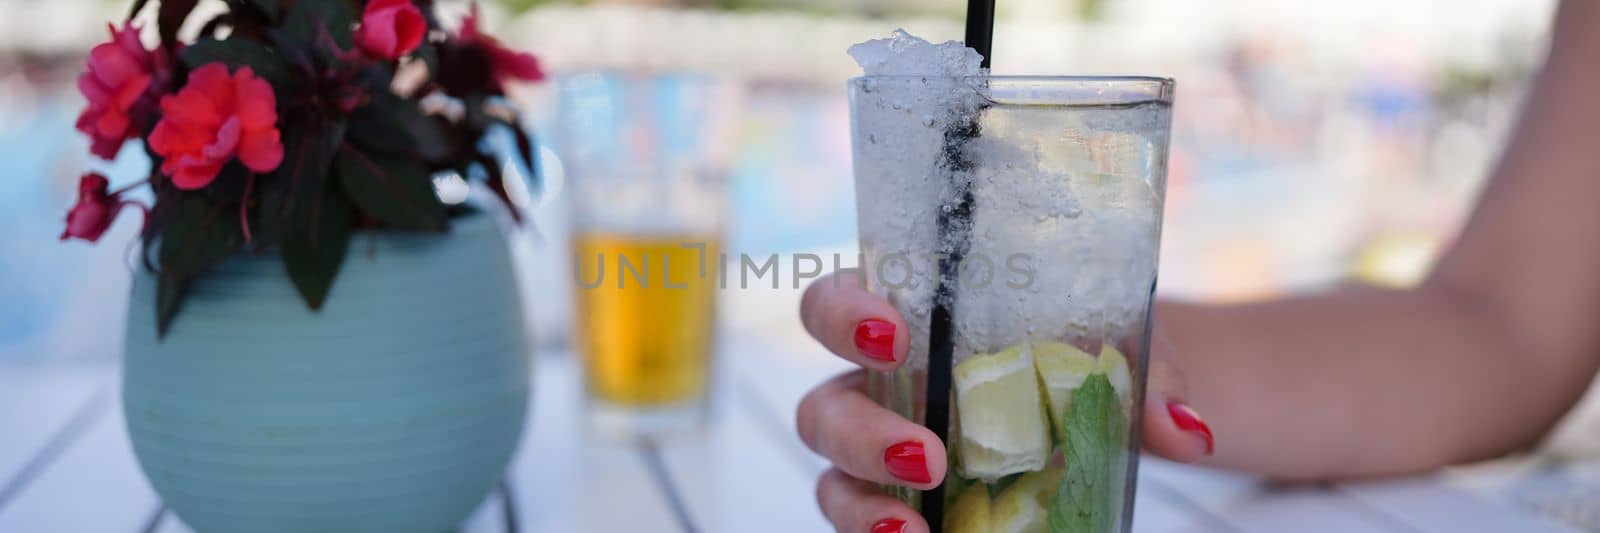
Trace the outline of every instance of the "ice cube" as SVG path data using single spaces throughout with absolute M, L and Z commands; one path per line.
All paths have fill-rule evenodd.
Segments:
M 912 35 L 902 29 L 896 29 L 889 38 L 871 40 L 853 45 L 847 51 L 868 76 L 885 75 L 971 76 L 979 74 L 982 58 L 980 54 L 957 41 L 948 41 L 935 45 L 926 40 Z

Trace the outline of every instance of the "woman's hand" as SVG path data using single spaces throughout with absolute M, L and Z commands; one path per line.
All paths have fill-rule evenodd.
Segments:
M 941 483 L 947 471 L 946 447 L 930 431 L 879 405 L 863 393 L 865 370 L 856 370 L 828 380 L 807 394 L 798 407 L 797 422 L 799 434 L 806 445 L 832 462 L 834 466 L 818 482 L 817 499 L 824 514 L 838 531 L 852 533 L 919 533 L 929 531 L 927 524 L 907 505 L 873 487 L 879 483 L 927 490 Z M 884 299 L 865 291 L 860 276 L 840 271 L 811 284 L 801 303 L 801 318 L 808 332 L 833 353 L 872 371 L 891 371 L 906 359 L 908 348 L 907 327 L 897 311 Z M 1171 459 L 1188 463 L 1211 454 L 1214 444 L 1208 426 L 1183 403 L 1183 380 L 1166 359 L 1168 351 L 1158 326 L 1153 346 L 1142 431 L 1146 450 Z

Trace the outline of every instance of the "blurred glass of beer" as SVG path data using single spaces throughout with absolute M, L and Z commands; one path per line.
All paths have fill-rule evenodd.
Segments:
M 611 433 L 646 434 L 695 426 L 704 420 L 712 376 L 719 260 L 726 202 L 726 174 L 739 95 L 732 83 L 696 75 L 591 73 L 565 77 L 558 84 L 561 99 L 558 138 L 571 216 L 571 243 L 575 312 L 574 344 L 582 362 L 591 426 Z

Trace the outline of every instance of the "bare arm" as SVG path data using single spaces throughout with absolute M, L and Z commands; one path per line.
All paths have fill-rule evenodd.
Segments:
M 1600 134 L 1600 21 L 1600 1 L 1566 0 L 1559 11 L 1549 58 L 1530 95 L 1519 126 L 1465 231 L 1421 289 L 1400 291 L 1355 288 L 1314 296 L 1248 306 L 1210 307 L 1163 303 L 1157 314 L 1178 351 L 1173 357 L 1188 378 L 1190 404 L 1206 415 L 1217 435 L 1217 455 L 1210 462 L 1288 479 L 1348 478 L 1405 473 L 1506 454 L 1536 443 L 1581 396 L 1600 365 Z

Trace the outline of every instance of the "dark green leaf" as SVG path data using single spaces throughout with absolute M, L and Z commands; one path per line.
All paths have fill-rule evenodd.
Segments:
M 1096 373 L 1088 376 L 1080 386 L 1072 392 L 1072 400 L 1063 421 L 1066 437 L 1065 447 L 1067 471 L 1048 511 L 1047 519 L 1051 533 L 1101 533 L 1119 530 L 1124 465 L 1126 461 L 1126 435 L 1128 430 L 1123 410 L 1114 388 L 1104 373 Z
M 532 147 L 533 143 L 531 138 L 519 124 L 513 123 L 511 127 L 517 142 L 517 150 L 525 165 L 523 172 L 526 186 L 530 190 L 530 194 L 536 197 L 543 193 L 541 175 L 537 157 Z M 507 203 L 508 207 L 513 214 L 513 219 L 519 222 L 523 222 L 519 211 L 514 204 Z
M 278 0 L 250 0 L 250 3 L 260 10 L 270 18 L 275 18 L 278 11 Z
M 159 270 L 152 258 L 152 252 L 158 251 L 159 235 L 163 232 L 176 209 L 181 191 L 169 185 L 162 186 L 156 179 L 160 177 L 159 170 L 154 170 L 150 178 L 154 184 L 151 188 L 155 194 L 155 201 L 150 211 L 150 215 L 146 220 L 140 234 L 141 246 L 141 261 L 148 270 L 155 271 Z M 155 166 L 160 167 L 158 162 Z
M 342 264 L 354 215 L 349 202 L 330 180 L 332 159 L 345 134 L 346 126 L 344 120 L 326 120 L 314 115 L 302 115 L 288 122 L 284 135 L 286 146 L 286 160 L 262 188 L 262 202 L 259 214 L 263 232 L 280 245 L 285 265 L 292 281 L 310 308 L 320 309 Z
M 285 147 L 285 157 L 279 168 L 258 184 L 261 202 L 254 228 L 263 246 L 278 241 L 285 231 L 294 226 L 304 226 L 313 201 L 327 190 L 326 184 L 336 150 L 344 138 L 346 127 L 342 120 L 327 120 L 307 114 L 303 115 L 289 115 L 282 123 L 282 136 Z
M 169 329 L 187 292 L 190 280 L 241 250 L 244 241 L 238 217 L 237 204 L 216 203 L 201 192 L 182 192 L 170 189 L 158 193 L 157 206 L 144 237 L 148 261 L 148 247 L 155 246 L 159 255 L 159 273 L 156 304 L 158 336 L 164 335 Z
M 408 123 L 416 119 L 421 113 L 415 102 L 398 99 L 386 90 L 374 93 L 370 103 L 355 110 L 349 118 L 349 140 L 365 152 L 393 156 L 415 156 L 417 148 L 412 136 L 408 134 Z
M 340 47 L 347 50 L 352 47 L 352 27 L 356 20 L 348 1 L 342 0 L 305 0 L 295 2 L 286 15 L 284 26 L 288 32 L 304 42 L 317 43 L 321 37 L 324 28 Z
M 180 195 L 160 237 L 159 263 L 163 272 L 183 277 L 192 277 L 204 272 L 239 251 L 244 244 L 237 204 L 221 204 L 208 199 L 203 193 L 191 192 Z
M 212 201 L 222 203 L 237 202 L 241 200 L 252 172 L 239 161 L 236 158 L 223 166 L 214 180 L 200 191 L 207 195 Z
M 287 224 L 286 207 L 288 200 L 288 192 L 286 187 L 275 181 L 257 185 L 258 206 L 252 224 L 253 242 L 256 250 L 263 250 L 280 242 Z
M 347 143 L 341 147 L 334 164 L 347 195 L 366 214 L 401 229 L 420 231 L 444 231 L 447 227 L 444 206 L 435 191 L 430 174 L 421 161 L 412 158 L 387 156 L 365 153 Z
M 158 280 L 156 306 L 156 319 L 158 339 L 162 337 L 169 331 L 184 298 L 186 297 L 189 285 L 189 279 L 169 272 L 158 273 Z
M 216 39 L 215 34 L 222 25 L 227 24 L 231 25 L 232 19 L 231 12 L 224 12 L 215 16 L 203 24 L 198 34 L 200 39 Z
M 470 144 L 461 131 L 453 128 L 447 120 L 441 117 L 424 115 L 418 110 L 414 113 L 402 113 L 406 122 L 405 129 L 410 135 L 417 148 L 417 155 L 432 165 L 448 167 L 450 162 L 461 159 L 461 154 L 468 151 Z
M 476 156 L 476 162 L 484 171 L 486 176 L 485 183 L 496 196 L 502 201 L 513 220 L 518 223 L 522 223 L 522 218 L 506 187 L 503 173 L 498 160 L 490 155 L 481 153 Z
M 292 228 L 283 235 L 281 243 L 282 255 L 289 276 L 308 306 L 315 311 L 321 308 L 345 258 L 354 215 L 348 200 L 330 183 L 309 207 L 304 225 Z
M 148 0 L 135 0 L 130 9 L 125 21 L 131 21 L 141 13 L 147 4 Z
M 283 87 L 287 86 L 287 73 L 283 59 L 270 49 L 258 42 L 243 38 L 231 38 L 223 40 L 204 38 L 185 48 L 180 54 L 182 61 L 191 68 L 215 62 L 221 62 L 229 66 L 231 71 L 247 66 L 281 92 Z M 288 94 L 278 94 L 280 99 L 287 98 Z
M 474 157 L 474 162 L 481 168 L 484 173 L 486 181 L 492 184 L 503 184 L 503 170 L 498 159 L 491 154 L 483 153 L 477 153 Z
M 461 99 L 463 104 L 464 114 L 463 122 L 469 130 L 476 132 L 482 132 L 488 129 L 493 121 L 487 110 L 487 98 L 481 94 L 465 96 Z
M 527 179 L 532 188 L 537 189 L 540 183 L 540 171 L 532 137 L 521 125 L 518 121 L 513 120 L 506 124 L 513 134 L 517 154 L 521 159 Z
M 470 119 L 472 99 L 480 100 L 490 94 L 499 94 L 500 86 L 494 75 L 493 63 L 487 47 L 459 45 L 447 41 L 439 45 L 438 71 L 433 71 L 433 78 L 447 94 L 466 100 Z
M 284 60 L 290 71 L 296 73 L 298 78 L 310 80 L 317 76 L 316 68 L 312 61 L 310 44 L 302 41 L 295 36 L 278 28 L 268 28 L 264 32 L 269 42 Z
M 429 73 L 438 73 L 440 66 L 440 52 L 437 44 L 424 40 L 413 53 L 413 56 L 421 60 L 426 67 Z
M 437 17 L 437 11 L 434 7 L 434 0 L 415 0 L 414 2 L 423 15 L 426 22 L 427 29 L 431 31 L 440 29 L 441 26 Z
M 199 0 L 161 0 L 158 7 L 157 24 L 161 42 L 165 45 L 171 45 L 177 41 L 177 35 L 184 22 L 197 4 Z

